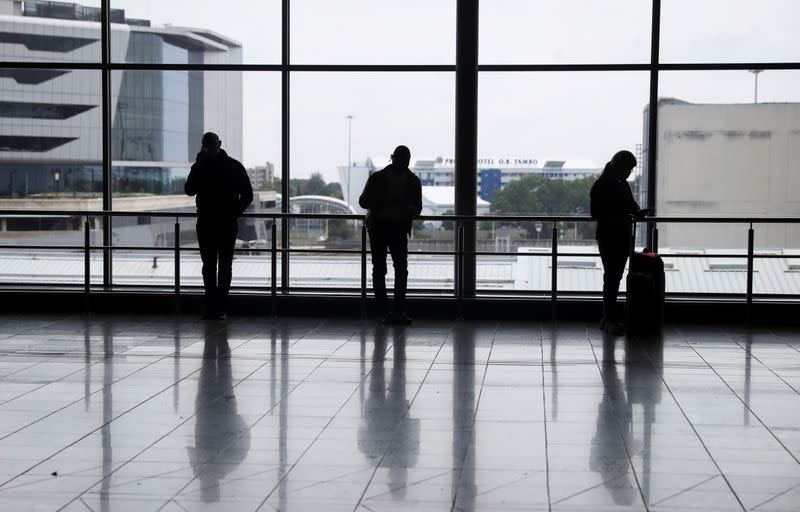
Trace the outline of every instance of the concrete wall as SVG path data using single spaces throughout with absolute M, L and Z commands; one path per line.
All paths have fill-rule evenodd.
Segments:
M 657 210 L 659 216 L 800 216 L 800 103 L 702 105 L 678 103 L 662 103 L 659 108 L 658 150 L 657 161 Z M 747 225 L 706 225 L 660 224 L 660 246 L 674 248 L 706 248 L 745 249 L 747 241 Z M 800 248 L 800 226 L 756 225 L 756 246 L 762 248 Z

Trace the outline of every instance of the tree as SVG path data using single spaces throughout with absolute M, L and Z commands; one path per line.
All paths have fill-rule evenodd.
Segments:
M 442 228 L 448 231 L 450 231 L 454 230 L 455 226 L 455 222 L 451 220 L 443 220 L 441 223 Z M 453 215 L 456 213 L 452 210 L 448 210 L 444 212 L 443 211 L 443 215 Z
M 327 184 L 320 173 L 313 173 L 310 178 L 304 181 L 301 194 L 304 195 L 327 195 Z
M 571 181 L 550 179 L 540 175 L 531 174 L 510 183 L 501 189 L 495 192 L 491 207 L 492 213 L 512 215 L 585 215 L 589 210 L 589 193 L 594 180 L 593 176 Z M 582 222 L 578 231 L 582 237 L 591 236 L 592 226 Z M 533 223 L 516 223 L 527 230 L 530 237 L 535 236 L 535 229 Z
M 348 221 L 344 219 L 330 219 L 328 222 L 328 238 L 331 240 L 348 240 L 354 238 L 355 232 Z

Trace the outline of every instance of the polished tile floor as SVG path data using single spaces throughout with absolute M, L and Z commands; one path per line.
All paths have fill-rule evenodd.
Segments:
M 0 316 L 0 510 L 132 511 L 243 510 L 282 511 L 507 510 L 798 511 L 800 503 L 800 330 L 730 328 L 723 326 L 670 327 L 657 339 L 604 338 L 594 326 L 579 324 L 417 322 L 409 328 L 386 328 L 353 320 L 236 318 L 225 322 L 205 322 L 187 317 L 58 317 Z

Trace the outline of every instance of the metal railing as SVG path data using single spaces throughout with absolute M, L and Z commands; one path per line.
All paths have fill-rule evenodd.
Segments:
M 580 223 L 595 222 L 590 216 L 542 216 L 526 215 L 480 216 L 440 215 L 418 217 L 422 221 L 454 222 L 453 251 L 412 251 L 411 255 L 450 256 L 454 257 L 454 285 L 452 295 L 457 302 L 459 315 L 463 312 L 465 263 L 466 259 L 486 256 L 549 257 L 551 266 L 551 285 L 549 289 L 515 294 L 533 296 L 549 291 L 553 319 L 557 317 L 559 293 L 558 284 L 558 259 L 560 254 L 572 257 L 600 257 L 597 252 L 559 252 L 559 222 Z M 198 214 L 191 212 L 92 211 L 68 210 L 0 210 L 0 217 L 46 217 L 50 216 L 83 217 L 84 240 L 82 245 L 33 245 L 21 246 L 28 250 L 82 251 L 84 256 L 83 287 L 85 309 L 89 309 L 92 290 L 91 275 L 91 251 L 108 251 L 109 257 L 113 251 L 172 251 L 174 256 L 174 294 L 176 311 L 180 311 L 182 290 L 181 281 L 181 251 L 194 251 L 199 252 L 199 248 L 181 247 L 181 219 L 195 219 Z M 278 296 L 278 258 L 295 254 L 347 254 L 358 255 L 360 260 L 360 282 L 359 291 L 362 314 L 366 314 L 368 291 L 367 266 L 368 238 L 367 229 L 362 215 L 312 214 L 290 214 L 267 212 L 247 212 L 242 217 L 246 218 L 271 220 L 271 242 L 269 248 L 237 249 L 253 253 L 268 253 L 270 257 L 270 272 L 269 293 L 272 304 L 272 313 L 275 314 Z M 800 224 L 800 217 L 648 217 L 638 221 L 647 224 L 653 251 L 658 249 L 658 225 L 671 223 L 734 224 L 747 224 L 746 253 L 680 254 L 669 254 L 668 258 L 745 258 L 747 263 L 746 290 L 742 297 L 749 319 L 754 297 L 753 287 L 754 261 L 759 258 L 775 258 L 800 259 L 800 254 L 755 254 L 755 224 Z M 465 228 L 467 224 L 477 226 L 477 222 L 514 223 L 539 223 L 551 225 L 550 252 L 538 252 L 466 251 L 465 246 Z M 116 217 L 175 218 L 173 247 L 153 247 L 91 244 L 92 218 L 110 219 Z M 360 223 L 360 247 L 356 249 L 278 247 L 277 222 L 291 219 L 348 220 Z M 283 294 L 300 288 L 288 286 L 288 278 L 281 287 Z M 0 250 L 20 249 L 20 246 L 1 244 Z M 600 295 L 598 290 L 587 294 Z

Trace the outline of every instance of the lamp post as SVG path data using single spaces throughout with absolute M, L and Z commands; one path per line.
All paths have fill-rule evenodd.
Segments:
M 755 79 L 754 82 L 754 103 L 758 104 L 758 75 L 764 71 L 763 69 L 752 69 L 748 71 L 753 74 Z
M 352 123 L 353 115 L 349 114 L 345 117 L 348 121 L 348 166 L 347 173 L 346 196 L 346 200 L 349 206 L 351 201 L 350 198 L 351 167 L 352 166 L 351 155 L 351 143 Z

